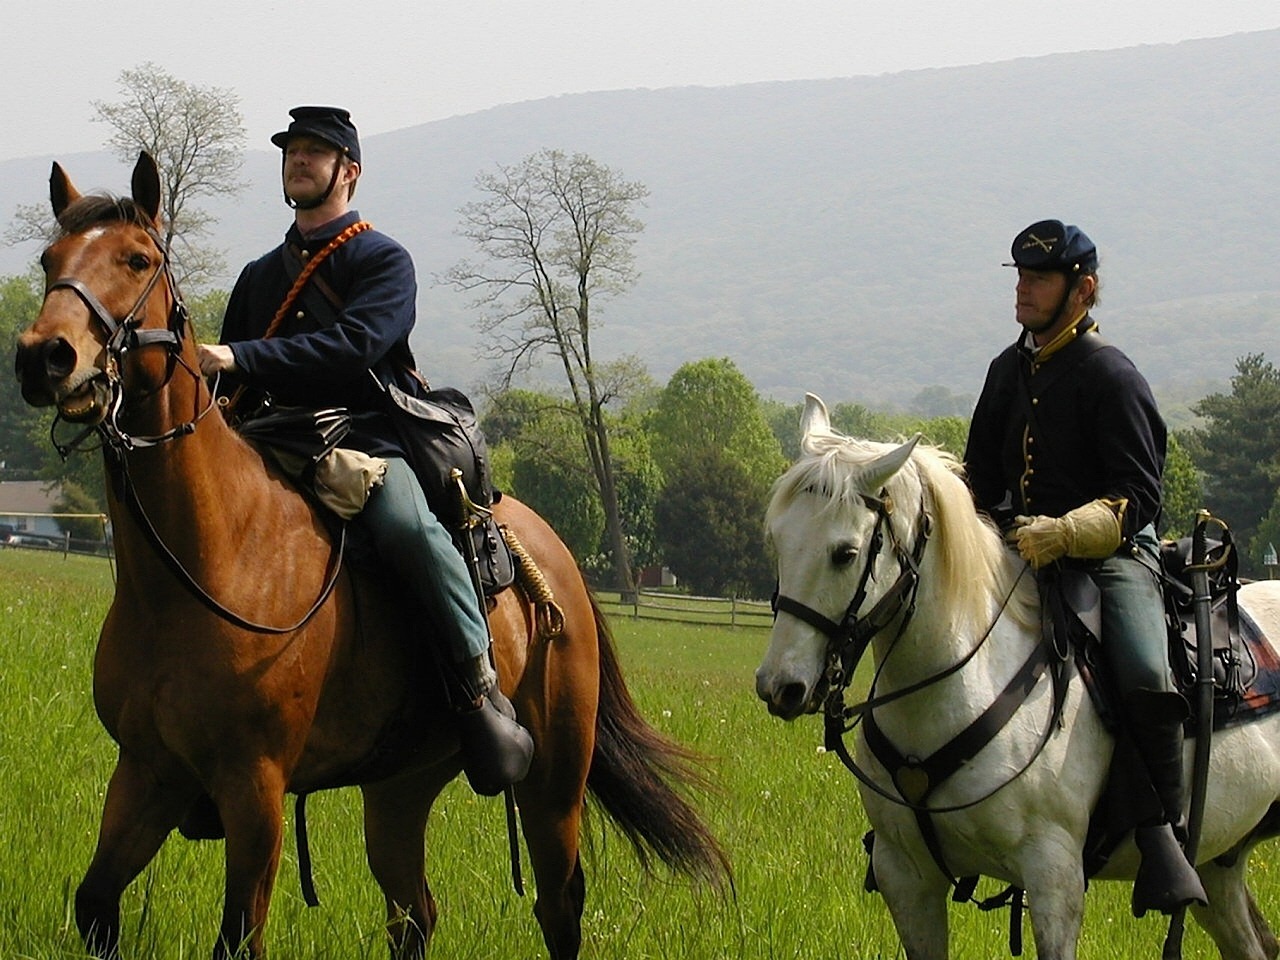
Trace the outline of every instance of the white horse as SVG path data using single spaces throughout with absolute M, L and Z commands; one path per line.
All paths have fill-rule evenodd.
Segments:
M 941 782 L 932 782 L 913 758 L 929 758 L 988 708 L 1015 675 L 1025 670 L 1039 641 L 1039 601 L 1033 577 L 995 529 L 976 513 L 956 459 L 938 450 L 854 440 L 832 432 L 822 400 L 809 395 L 803 419 L 803 457 L 776 482 L 767 516 L 767 531 L 777 556 L 781 607 L 755 685 L 772 713 L 788 720 L 821 709 L 840 668 L 829 633 L 864 625 L 877 672 L 872 722 L 906 761 L 894 778 L 868 747 L 866 714 L 857 728 L 855 760 L 871 782 L 858 784 L 874 832 L 873 871 L 909 960 L 937 960 L 948 956 L 947 903 L 950 877 L 980 875 L 1001 879 L 1027 891 L 1037 953 L 1041 960 L 1074 959 L 1082 921 L 1085 886 L 1082 852 L 1091 812 L 1103 789 L 1114 744 L 1073 670 L 1058 719 L 1048 670 L 1025 684 L 1031 692 L 1001 730 Z M 1215 734 L 1198 867 L 1210 904 L 1191 911 L 1227 960 L 1273 960 L 1280 951 L 1243 878 L 1251 846 L 1275 830 L 1280 798 L 1280 713 Z M 1245 585 L 1239 603 L 1269 636 L 1280 637 L 1280 585 L 1270 581 Z M 1100 878 L 1133 879 L 1139 857 L 1129 839 L 1110 858 Z M 934 811 L 919 817 L 903 797 Z M 934 830 L 936 855 L 923 835 Z M 918 556 L 918 582 L 909 574 Z

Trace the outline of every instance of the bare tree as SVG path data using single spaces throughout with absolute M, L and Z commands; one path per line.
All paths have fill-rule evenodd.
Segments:
M 122 98 L 116 102 L 93 101 L 96 118 L 114 129 L 106 145 L 130 164 L 143 149 L 155 158 L 164 182 L 164 243 L 176 262 L 180 279 L 191 285 L 204 285 L 217 277 L 224 265 L 222 254 L 204 243 L 212 217 L 192 202 L 202 197 L 236 195 L 245 185 L 238 177 L 247 140 L 237 94 L 225 87 L 201 87 L 176 78 L 150 61 L 132 70 L 122 70 L 118 82 Z
M 599 323 L 592 311 L 593 299 L 618 293 L 635 281 L 633 243 L 643 226 L 632 210 L 649 195 L 644 184 L 628 180 L 586 155 L 544 150 L 491 174 L 480 174 L 475 181 L 484 198 L 462 207 L 459 232 L 472 241 L 485 258 L 484 264 L 462 261 L 450 270 L 446 278 L 460 289 L 479 293 L 476 305 L 488 310 L 480 329 L 491 338 L 490 356 L 504 362 L 503 387 L 545 353 L 559 362 L 603 506 L 615 577 L 621 590 L 635 589 L 622 520 L 605 408 L 634 381 L 638 364 L 631 359 L 603 365 L 593 355 L 592 335 Z

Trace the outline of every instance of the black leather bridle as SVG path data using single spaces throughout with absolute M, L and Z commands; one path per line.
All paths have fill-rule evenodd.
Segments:
M 45 299 L 56 289 L 70 289 L 77 295 L 108 335 L 104 347 L 107 357 L 105 368 L 96 377 L 106 382 L 108 393 L 107 411 L 102 420 L 83 429 L 67 443 L 60 443 L 56 436 L 57 425 L 65 418 L 58 412 L 51 428 L 51 441 L 64 460 L 72 452 L 81 448 L 88 437 L 97 431 L 105 444 L 118 450 L 127 450 L 166 442 L 193 432 L 197 423 L 214 408 L 214 392 L 210 391 L 209 400 L 203 409 L 197 408 L 190 419 L 159 435 L 141 436 L 129 434 L 119 423 L 124 399 L 122 370 L 129 351 L 142 347 L 163 346 L 168 354 L 165 384 L 172 375 L 175 366 L 180 365 L 198 382 L 202 379 L 199 372 L 188 365 L 181 356 L 182 343 L 187 334 L 189 314 L 173 276 L 170 259 L 161 239 L 152 227 L 143 227 L 161 255 L 161 260 L 131 308 L 122 318 L 116 319 L 84 282 L 72 276 L 62 276 L 47 285 Z M 171 304 L 165 329 L 141 330 L 141 312 L 163 277 Z
M 906 627 L 914 611 L 920 576 L 920 564 L 931 533 L 932 523 L 923 492 L 917 517 L 915 541 L 908 552 L 899 539 L 890 518 L 896 508 L 887 491 L 882 489 L 879 495 L 857 494 L 863 503 L 877 515 L 866 553 L 867 558 L 853 596 L 841 619 L 837 622 L 803 603 L 780 593 L 773 599 L 775 615 L 785 613 L 813 627 L 827 637 L 825 679 L 827 686 L 825 709 L 829 723 L 833 708 L 843 720 L 843 694 L 851 682 L 855 671 L 871 640 L 898 620 L 898 636 Z M 886 536 L 899 569 L 897 579 L 865 615 L 861 613 Z

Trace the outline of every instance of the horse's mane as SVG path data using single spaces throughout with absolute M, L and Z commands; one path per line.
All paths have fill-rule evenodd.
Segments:
M 999 531 L 975 509 L 959 459 L 940 448 L 917 444 L 906 464 L 884 484 L 896 507 L 895 517 L 912 516 L 923 489 L 934 522 L 930 542 L 936 562 L 933 589 L 948 600 L 955 628 L 985 629 L 991 619 L 993 601 L 1002 602 L 1013 586 L 1011 567 Z M 827 497 L 820 510 L 837 511 L 860 502 L 859 494 L 879 495 L 879 489 L 865 489 L 867 466 L 894 448 L 890 445 L 854 439 L 829 430 L 812 433 L 805 438 L 805 454 L 775 483 L 766 517 L 769 523 L 799 496 L 817 494 Z M 1027 624 L 1033 621 L 1033 591 L 1020 589 L 1009 601 L 1008 612 Z
M 120 197 L 105 193 L 81 196 L 66 206 L 57 219 L 61 237 L 82 232 L 100 224 L 118 222 L 132 224 L 145 228 L 154 228 L 153 223 L 144 210 L 132 198 Z

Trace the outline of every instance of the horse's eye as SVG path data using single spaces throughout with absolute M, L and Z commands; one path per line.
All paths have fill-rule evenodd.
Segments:
M 140 272 L 147 269 L 150 265 L 150 259 L 141 253 L 134 253 L 129 258 L 128 262 L 131 269 Z
M 857 547 L 850 543 L 836 545 L 832 552 L 832 561 L 835 566 L 846 566 L 852 563 L 856 559 L 858 552 Z

